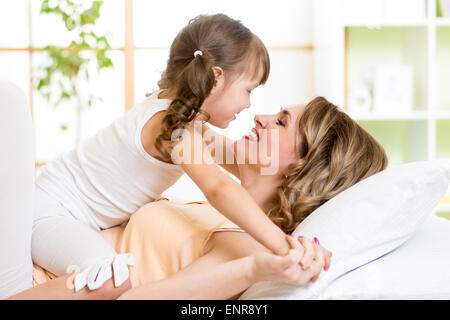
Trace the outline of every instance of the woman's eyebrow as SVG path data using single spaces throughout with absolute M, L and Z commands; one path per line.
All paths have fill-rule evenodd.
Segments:
M 291 113 L 287 110 L 282 108 L 281 108 L 280 111 L 281 112 L 283 116 L 288 116 L 291 121 L 292 119 Z

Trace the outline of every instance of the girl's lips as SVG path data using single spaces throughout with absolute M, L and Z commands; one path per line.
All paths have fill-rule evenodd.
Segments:
M 248 135 L 244 135 L 243 138 L 246 138 L 244 139 L 249 140 L 257 142 L 259 141 L 259 132 L 254 128 L 252 129 L 251 130 Z

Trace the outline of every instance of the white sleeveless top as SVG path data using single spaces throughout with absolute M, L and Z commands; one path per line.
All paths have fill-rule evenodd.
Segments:
M 73 216 L 84 221 L 97 229 L 104 229 L 118 225 L 128 220 L 129 216 L 145 204 L 159 198 L 163 192 L 177 181 L 184 172 L 180 166 L 163 162 L 149 155 L 145 150 L 141 141 L 141 132 L 146 122 L 156 113 L 163 110 L 167 110 L 170 100 L 164 99 L 158 99 L 159 90 L 145 100 L 134 107 L 107 127 L 101 130 L 94 136 L 80 143 L 78 147 L 71 151 L 61 155 L 41 168 L 41 172 L 36 179 L 36 184 L 70 211 Z

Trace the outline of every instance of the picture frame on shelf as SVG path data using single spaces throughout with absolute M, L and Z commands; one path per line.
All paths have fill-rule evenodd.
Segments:
M 411 112 L 413 108 L 413 66 L 406 64 L 393 64 L 391 65 L 380 65 L 375 68 L 375 76 L 373 94 L 373 109 L 375 113 L 392 114 L 404 113 Z

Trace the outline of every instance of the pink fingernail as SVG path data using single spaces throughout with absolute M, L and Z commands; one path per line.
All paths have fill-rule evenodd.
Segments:
M 319 245 L 320 245 L 320 244 L 319 240 L 315 237 L 313 239 L 316 244 Z

